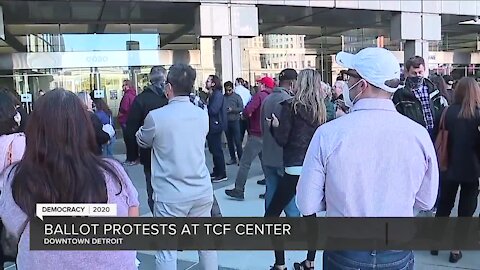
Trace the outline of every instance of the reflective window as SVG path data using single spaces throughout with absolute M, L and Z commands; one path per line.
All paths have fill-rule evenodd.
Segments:
M 154 50 L 158 49 L 158 45 L 159 36 L 155 34 L 87 34 L 64 34 L 62 37 L 66 51 L 104 51 L 127 50 L 127 41 L 134 41 L 138 42 L 138 49 L 145 50 Z

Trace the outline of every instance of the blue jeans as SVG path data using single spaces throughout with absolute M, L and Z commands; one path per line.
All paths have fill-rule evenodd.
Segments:
M 323 269 L 334 270 L 414 270 L 414 256 L 412 251 L 325 251 L 323 254 Z
M 107 144 L 103 145 L 102 146 L 102 152 L 105 157 L 112 157 L 113 155 L 113 144 L 115 143 L 116 139 L 114 136 Z
M 268 166 L 264 166 L 264 173 L 266 182 L 265 203 L 265 209 L 267 209 L 274 195 L 278 185 L 278 181 L 282 181 L 283 177 L 283 172 L 284 168 L 279 168 Z M 300 217 L 300 213 L 296 205 L 295 196 L 288 204 L 284 209 L 284 211 L 287 217 Z

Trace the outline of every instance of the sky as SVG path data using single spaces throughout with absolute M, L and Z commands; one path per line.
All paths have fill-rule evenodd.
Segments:
M 141 50 L 151 50 L 158 49 L 158 34 L 85 34 L 64 34 L 63 36 L 65 44 L 65 51 L 89 51 L 122 50 L 126 50 L 126 42 L 130 40 L 139 41 Z

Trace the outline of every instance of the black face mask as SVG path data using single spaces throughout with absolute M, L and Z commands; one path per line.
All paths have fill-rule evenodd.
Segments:
M 417 76 L 413 77 L 407 77 L 405 82 L 408 87 L 413 88 L 415 89 L 420 87 L 423 86 L 424 78 L 423 76 Z
M 152 89 L 156 94 L 160 95 L 164 95 L 165 83 L 163 82 L 156 82 L 152 83 Z

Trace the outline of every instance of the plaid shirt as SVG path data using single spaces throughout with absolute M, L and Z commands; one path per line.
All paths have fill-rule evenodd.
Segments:
M 198 96 L 193 93 L 191 93 L 189 97 L 191 102 L 195 105 L 199 107 L 204 110 L 206 110 L 206 106 L 205 105 L 199 96 Z
M 428 87 L 424 84 L 422 87 L 415 89 L 412 90 L 416 97 L 421 103 L 425 122 L 426 124 L 426 128 L 429 130 L 433 129 L 434 125 L 434 120 L 432 110 L 431 111 L 430 99 L 428 91 Z

